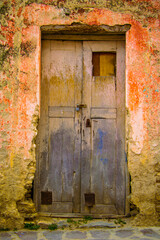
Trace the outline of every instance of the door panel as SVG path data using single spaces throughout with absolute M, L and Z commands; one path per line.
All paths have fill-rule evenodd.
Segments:
M 123 41 L 64 41 L 46 40 L 42 42 L 42 87 L 40 129 L 39 134 L 40 138 L 39 163 L 39 189 L 38 198 L 39 210 L 43 211 L 56 213 L 109 214 L 124 214 L 125 204 L 125 183 L 124 162 L 125 158 L 124 151 L 125 147 L 124 110 L 124 72 L 125 62 Z M 86 198 L 87 195 L 90 199 L 90 204 Z M 43 199 L 48 198 L 48 202 Z
M 117 42 L 105 42 L 101 41 L 97 42 L 91 41 L 85 41 L 83 44 L 83 58 L 84 70 L 83 77 L 84 75 L 83 84 L 83 101 L 87 104 L 87 108 L 83 110 L 83 115 L 82 126 L 84 134 L 82 134 L 82 161 L 84 161 L 84 167 L 85 171 L 82 171 L 81 180 L 82 182 L 85 177 L 85 183 L 84 188 L 82 188 L 81 196 L 82 200 L 82 212 L 89 213 L 98 213 L 103 207 L 103 213 L 110 213 L 109 208 L 105 205 L 110 205 L 111 209 L 114 209 L 114 213 L 119 214 L 120 211 L 124 213 L 124 189 L 123 189 L 121 193 L 116 193 L 117 186 L 121 184 L 121 188 L 124 188 L 125 181 L 124 176 L 124 171 L 122 162 L 124 161 L 124 136 L 125 130 L 122 134 L 121 128 L 121 124 L 124 124 L 124 102 L 120 103 L 122 95 L 124 96 L 124 90 L 120 92 L 120 84 L 116 82 L 119 79 L 124 79 L 121 72 L 124 72 L 124 62 L 120 61 L 120 63 L 115 62 L 113 67 L 114 58 L 117 62 L 118 61 L 120 49 L 118 49 Z M 95 203 L 93 207 L 87 208 L 86 207 L 83 201 L 85 193 L 95 193 Z M 121 195 L 121 211 L 117 206 L 117 195 Z M 92 119 L 91 127 L 87 129 L 85 123 L 86 119 Z M 119 171 L 120 176 L 117 176 L 117 165 L 121 164 L 122 168 Z M 117 101 L 122 106 L 121 110 L 117 109 Z M 121 111 L 120 119 L 117 119 L 117 114 Z M 117 70 L 122 71 L 120 72 L 116 71 L 116 66 L 118 66 Z M 98 61 L 98 66 L 94 66 Z M 121 151 L 121 155 L 116 154 Z M 120 179 L 120 184 L 116 181 Z M 83 175 L 87 174 L 87 178 Z M 92 59 L 96 56 L 97 59 Z M 121 82 L 124 87 L 124 82 Z M 118 137 L 117 133 L 120 132 Z M 122 70 L 119 69 L 120 66 Z
M 76 48 L 76 44 L 72 42 L 56 41 L 51 41 L 51 56 L 50 69 L 51 73 L 50 74 L 50 87 L 49 102 L 49 106 L 74 106 L 75 102 L 74 101 L 74 99 L 75 79 L 76 56 L 75 54 Z
M 46 81 L 47 89 L 47 94 L 45 97 L 45 106 L 42 100 L 42 106 L 40 119 L 41 129 L 40 136 L 43 140 L 41 141 L 40 152 L 41 150 L 41 145 L 43 151 L 40 158 L 40 192 L 43 192 L 47 197 L 48 192 L 52 195 L 50 204 L 45 204 L 39 196 L 40 207 L 40 211 L 67 213 L 75 211 L 79 212 L 80 204 L 80 188 L 76 186 L 80 186 L 80 144 L 81 140 L 80 135 L 80 126 L 81 116 L 79 112 L 75 112 L 75 106 L 81 102 L 81 78 L 82 61 L 81 42 L 69 41 L 66 42 L 62 41 L 42 41 L 42 63 L 46 61 L 49 64 L 42 66 L 42 83 Z M 45 143 L 46 147 L 44 153 L 43 145 Z M 43 127 L 45 124 L 45 131 L 43 131 Z
M 49 141 L 50 139 L 49 146 L 49 167 L 51 176 L 49 178 L 50 188 L 53 188 L 52 192 L 53 196 L 53 198 L 52 196 L 54 202 L 58 201 L 67 202 L 72 201 L 72 192 L 73 172 L 73 168 L 74 146 L 74 119 L 69 118 L 63 119 L 65 118 L 50 118 L 49 121 Z
M 116 121 L 111 119 L 93 119 L 92 122 L 93 139 L 92 137 L 93 144 L 92 164 L 91 181 L 91 191 L 95 193 L 96 197 L 96 203 L 99 204 L 111 204 L 115 203 L 115 150 L 116 144 L 115 140 L 116 134 Z
M 110 107 L 116 108 L 116 94 L 115 90 L 116 86 L 116 78 L 113 76 L 108 76 L 104 77 L 94 76 L 92 79 L 92 107 L 97 107 L 97 108 L 101 107 L 105 107 L 112 108 Z

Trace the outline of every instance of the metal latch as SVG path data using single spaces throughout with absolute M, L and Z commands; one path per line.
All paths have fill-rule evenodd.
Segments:
M 76 109 L 76 111 L 78 111 L 83 108 L 87 108 L 87 105 L 85 104 L 77 104 Z

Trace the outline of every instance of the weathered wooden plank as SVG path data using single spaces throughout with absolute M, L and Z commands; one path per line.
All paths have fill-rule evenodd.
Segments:
M 49 92 L 49 72 L 50 66 L 49 62 L 50 54 L 50 41 L 42 41 L 42 51 L 41 58 L 42 64 L 41 91 L 41 97 L 40 104 L 41 102 L 40 115 L 40 119 L 38 133 L 38 143 L 37 147 L 39 152 L 38 155 L 37 178 L 39 179 L 37 189 L 37 203 L 36 203 L 38 210 L 40 210 L 41 198 L 41 190 L 45 190 L 46 178 L 48 175 L 48 116 L 48 104 L 49 98 L 48 100 Z
M 76 213 L 80 212 L 81 196 L 81 149 L 81 120 L 82 122 L 81 115 L 81 110 L 79 111 L 75 111 L 75 123 L 74 127 L 75 135 L 75 144 L 74 153 L 73 172 L 73 212 L 77 212 Z M 80 42 L 76 42 L 76 48 L 75 52 L 76 56 L 76 61 L 75 80 L 76 84 L 75 93 L 75 107 L 82 102 L 82 55 L 82 42 L 78 41 Z
M 117 209 L 119 209 L 119 214 L 124 214 L 125 212 L 125 191 L 126 193 L 125 185 L 126 187 L 125 178 L 125 46 L 124 42 L 117 42 L 117 154 L 117 168 L 116 177 L 117 175 L 116 182 L 116 187 Z
M 82 102 L 86 104 L 87 104 L 87 108 L 83 108 L 82 111 L 82 153 L 81 158 L 82 156 L 81 163 L 81 212 L 83 213 L 87 213 L 89 212 L 89 208 L 85 206 L 85 201 L 84 194 L 86 193 L 90 193 L 91 189 L 90 188 L 90 180 L 91 182 L 90 175 L 91 157 L 90 136 L 91 132 L 91 128 L 90 127 L 86 128 L 86 123 L 87 119 L 90 119 L 91 98 L 91 89 L 92 69 L 92 53 L 88 44 L 88 42 L 83 42 L 83 89 Z
M 109 76 L 105 77 L 93 77 L 92 80 L 92 107 L 111 108 L 116 108 L 116 97 L 115 93 L 116 79 L 114 76 Z
M 51 217 L 56 218 L 54 217 L 69 218 L 78 218 L 86 216 L 85 214 L 79 213 L 51 213 L 43 211 L 44 212 L 39 212 L 39 216 L 46 217 Z M 105 214 L 101 213 L 102 214 L 94 213 L 96 214 L 90 213 L 92 214 L 88 213 L 87 216 L 91 216 L 96 219 L 99 218 L 103 218 L 104 220 L 104 218 L 108 219 L 106 218 L 111 219 L 122 218 L 126 217 L 125 215 L 111 214 L 113 213 L 109 214 Z
M 74 118 L 75 108 L 73 107 L 69 107 L 53 106 L 49 106 L 48 115 L 49 117 L 56 118 Z
M 99 204 L 103 204 L 104 202 L 104 177 L 103 172 L 104 164 L 103 162 L 105 158 L 104 147 L 104 137 L 105 133 L 98 127 L 101 127 L 100 120 L 98 119 L 94 120 L 93 118 L 92 123 L 92 159 L 91 178 L 91 190 L 94 194 L 95 192 L 95 201 L 96 205 Z
M 51 74 L 50 83 L 49 105 L 50 106 L 74 106 L 74 103 L 75 79 L 76 60 L 75 55 L 76 57 L 75 50 L 75 42 L 67 41 L 69 42 L 59 41 L 51 41 L 51 56 L 50 63 L 51 67 L 50 68 L 50 76 Z
M 104 167 L 103 170 L 104 180 L 103 178 L 104 184 L 104 203 L 108 203 L 108 201 L 115 205 L 116 203 L 116 190 L 115 186 L 116 174 L 116 150 L 116 119 L 106 119 L 108 120 L 104 120 L 102 124 L 100 124 L 104 127 L 102 128 L 105 133 L 106 131 L 106 135 L 104 138 L 104 148 L 106 152 L 105 155 L 103 162 Z M 105 163 L 106 161 L 106 165 Z
M 62 50 L 64 54 L 64 58 L 65 58 L 65 54 L 67 53 L 68 54 L 72 54 L 73 58 L 74 59 L 75 59 L 74 52 L 75 52 L 76 42 L 74 41 L 58 41 L 54 40 L 56 41 L 51 41 L 51 50 L 53 54 L 53 51 L 56 51 L 55 55 L 56 54 L 57 56 L 57 53 L 60 53 L 60 58 L 58 59 L 62 58 L 61 56 L 62 54 Z M 64 66 L 57 66 L 61 68 Z M 60 59 L 63 61 L 65 59 Z
M 116 108 L 92 108 L 91 111 L 91 118 L 95 119 L 98 118 L 98 119 L 103 118 L 107 119 L 110 118 L 114 118 L 115 120 L 116 116 Z
M 42 168 L 42 171 L 44 171 L 44 166 L 47 170 L 48 168 L 48 109 L 49 95 L 49 91 L 50 65 L 49 61 L 50 55 L 50 41 L 42 41 L 42 50 L 43 48 L 42 55 L 42 69 L 41 88 L 41 105 L 42 105 L 40 109 L 40 124 L 39 128 L 40 130 L 39 134 L 40 138 L 40 154 L 42 157 L 40 160 L 40 164 Z
M 62 199 L 62 158 L 63 138 L 63 119 L 55 118 L 50 118 L 49 121 L 49 173 L 47 178 L 48 180 L 46 183 L 46 188 L 52 189 L 53 194 L 53 202 L 56 201 L 61 201 Z
M 42 205 L 41 207 L 41 211 L 44 212 L 57 213 L 61 214 L 59 213 L 71 213 L 73 208 L 73 203 L 71 202 L 53 202 L 52 205 Z
M 46 34 L 42 33 L 42 39 L 47 40 L 66 40 L 71 41 L 72 39 L 72 41 L 76 40 L 80 41 L 81 40 L 91 40 L 89 41 L 94 40 L 92 41 L 99 40 L 103 40 L 108 41 L 115 40 L 124 41 L 125 39 L 125 35 L 123 34 L 116 35 L 116 34 L 100 35 L 99 36 L 95 35 L 82 35 L 84 34 L 78 35 L 66 35 L 58 34 L 60 35 L 52 34 Z
M 93 146 L 92 179 L 91 184 L 92 188 L 92 192 L 94 192 L 96 196 L 96 202 L 99 203 L 106 203 L 104 204 L 116 202 L 115 195 L 115 166 L 116 168 L 115 159 L 115 152 L 116 144 L 115 146 L 116 132 L 116 120 L 114 119 L 99 119 L 93 120 L 95 119 L 92 120 L 93 124 Z M 99 169 L 99 171 L 96 170 Z
M 108 205 L 100 204 L 95 205 L 97 206 L 93 206 L 92 210 L 91 208 L 91 213 L 93 214 L 97 214 L 95 213 L 100 214 L 117 214 L 117 211 L 114 205 Z
M 63 119 L 62 123 L 63 127 L 62 147 L 61 151 L 62 153 L 62 167 L 61 171 L 62 177 L 62 202 L 70 201 L 71 202 L 72 201 L 73 187 L 73 169 L 74 151 L 74 143 L 75 139 L 74 130 L 74 119 L 66 118 L 68 119 Z
M 108 42 L 104 41 L 86 41 L 86 42 L 90 48 L 91 53 L 94 52 L 116 52 L 116 41 L 106 41 Z M 90 60 L 91 62 L 92 57 Z

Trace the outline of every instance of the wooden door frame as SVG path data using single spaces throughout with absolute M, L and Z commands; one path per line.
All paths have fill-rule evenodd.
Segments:
M 57 25 L 41 26 L 41 40 L 66 40 L 70 41 L 74 40 L 81 41 L 118 41 L 124 41 L 125 43 L 126 38 L 125 34 L 130 28 L 130 24 L 110 26 L 106 25 L 94 26 L 96 25 L 90 26 L 90 25 L 74 23 L 70 25 Z M 37 136 L 37 140 L 36 163 L 36 171 L 34 185 L 34 200 L 36 208 L 39 213 L 39 203 L 37 195 L 39 191 L 38 192 L 39 184 L 39 165 L 38 154 L 39 150 L 38 145 L 39 147 L 39 140 Z M 125 186 L 125 198 L 124 196 L 125 202 L 125 212 L 124 216 L 128 215 L 130 210 L 130 204 L 128 198 L 130 191 L 129 173 L 128 172 L 127 161 L 124 162 Z M 65 215 L 65 217 L 80 217 L 84 214 L 79 213 L 67 214 L 44 213 L 40 213 L 41 215 L 46 216 L 60 217 Z M 100 217 L 109 217 L 113 218 L 118 217 L 123 217 L 120 215 L 116 215 L 118 216 L 112 215 L 111 216 L 104 214 L 99 214 L 99 218 Z M 125 135 L 125 151 L 127 156 L 127 149 L 126 132 Z M 124 96 L 125 94 L 124 111 L 126 108 L 126 89 L 125 91 Z M 126 79 L 124 79 L 125 85 L 125 89 L 126 87 Z M 125 130 L 126 128 L 126 119 L 125 121 Z M 94 217 L 98 217 L 98 215 L 94 216 L 91 214 Z M 41 89 L 40 92 L 41 95 Z

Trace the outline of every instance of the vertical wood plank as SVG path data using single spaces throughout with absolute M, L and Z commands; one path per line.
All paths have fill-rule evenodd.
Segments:
M 42 60 L 41 58 L 42 63 L 42 67 L 41 86 L 41 96 L 40 105 L 41 103 L 40 112 L 40 117 L 39 126 L 38 137 L 39 147 L 38 145 L 39 153 L 39 167 L 38 171 L 39 175 L 39 185 L 37 193 L 38 193 L 38 205 L 39 205 L 38 209 L 40 210 L 41 198 L 41 191 L 43 191 L 45 187 L 45 184 L 47 180 L 48 176 L 48 104 L 49 98 L 48 100 L 49 92 L 50 64 L 49 60 L 50 58 L 50 41 L 48 40 L 44 40 L 46 41 L 42 41 Z
M 81 212 L 84 213 L 89 213 L 89 208 L 85 206 L 85 202 L 84 195 L 86 193 L 90 193 L 91 189 L 90 188 L 91 177 L 90 173 L 91 161 L 91 137 L 90 139 L 91 132 L 91 128 L 86 128 L 86 119 L 90 119 L 91 99 L 91 90 L 92 70 L 92 52 L 91 52 L 87 41 L 83 42 L 83 89 L 82 102 L 87 105 L 87 107 L 82 109 L 82 145 L 81 166 Z
M 81 177 L 80 179 L 81 173 L 81 122 L 82 120 L 81 111 L 75 111 L 75 123 L 74 127 L 75 135 L 74 157 L 73 168 L 73 212 L 77 213 L 80 212 L 81 196 Z M 75 109 L 77 105 L 78 104 L 82 102 L 81 96 L 82 97 L 82 50 L 82 42 L 76 42 L 76 61 L 75 80 L 76 84 L 75 91 Z
M 46 189 L 47 187 L 50 191 L 51 189 L 53 194 L 52 198 L 53 202 L 59 201 L 60 203 L 62 200 L 62 159 L 63 139 L 63 119 L 57 118 L 50 118 L 49 121 L 49 171 L 48 178 L 47 176 L 48 181 L 46 184 Z
M 99 119 L 92 119 L 92 160 L 91 177 L 92 175 L 91 182 L 91 192 L 95 193 L 95 197 L 96 205 L 104 203 L 104 175 L 103 170 L 105 162 L 103 161 L 105 157 L 101 155 L 104 155 L 104 150 L 103 152 L 104 146 L 104 132 L 102 132 L 101 124 Z
M 75 59 L 76 53 L 75 54 L 76 49 L 76 45 L 74 41 L 51 41 L 51 56 L 50 63 L 51 67 L 50 71 L 51 71 L 50 85 L 49 104 L 51 106 L 72 106 L 74 107 L 75 88 L 75 84 L 76 58 Z
M 117 157 L 117 168 L 116 177 L 117 175 L 116 182 L 116 187 L 117 209 L 119 209 L 119 214 L 124 214 L 125 212 L 125 191 L 126 193 L 125 184 L 125 133 L 125 42 L 121 41 L 117 41 L 117 153 L 116 151 Z
M 92 179 L 91 185 L 92 187 L 92 191 L 95 193 L 96 197 L 96 203 L 99 204 L 111 204 L 115 205 L 116 201 L 115 196 L 115 170 L 116 166 L 115 162 L 116 134 L 116 120 L 114 119 L 93 119 L 93 130 L 94 134 L 93 139 L 93 156 L 92 173 L 91 171 Z
M 75 139 L 74 132 L 74 119 L 67 118 L 62 120 L 63 135 L 62 140 L 62 150 L 61 148 L 62 156 L 62 167 L 61 171 L 62 177 L 62 202 L 68 201 L 72 202 L 73 186 L 73 169 L 74 151 L 74 137 Z

